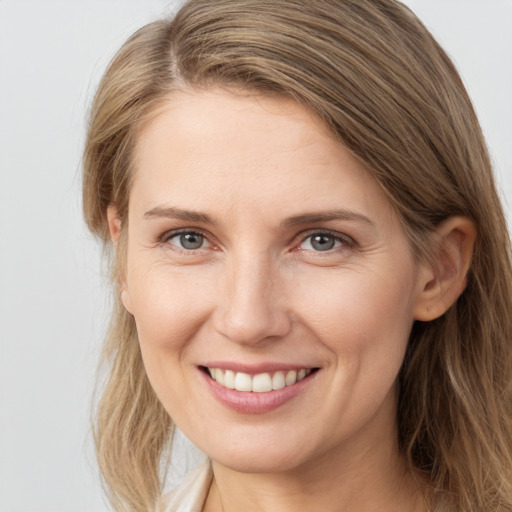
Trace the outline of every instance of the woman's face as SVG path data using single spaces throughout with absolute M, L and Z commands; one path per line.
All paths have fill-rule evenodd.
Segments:
M 414 318 L 415 303 L 422 288 L 417 267 L 398 218 L 384 194 L 361 164 L 329 136 L 317 118 L 294 102 L 283 99 L 210 91 L 176 93 L 142 131 L 135 152 L 134 182 L 130 197 L 126 275 L 122 298 L 127 309 L 134 315 L 146 371 L 157 395 L 178 426 L 202 450 L 220 464 L 244 471 L 282 471 L 331 456 L 388 449 L 395 442 L 396 382 Z

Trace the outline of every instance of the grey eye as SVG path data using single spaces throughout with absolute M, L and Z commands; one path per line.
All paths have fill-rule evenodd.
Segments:
M 334 237 L 329 235 L 319 234 L 320 235 L 315 235 L 311 237 L 311 247 L 318 251 L 326 251 L 334 248 L 336 241 Z
M 183 249 L 190 250 L 195 250 L 199 249 L 203 247 L 205 243 L 205 238 L 202 234 L 194 232 L 183 232 L 185 233 L 180 233 L 173 236 L 169 239 L 170 243 L 179 247 Z
M 301 248 L 307 250 L 311 250 L 319 252 L 323 252 L 331 250 L 341 246 L 343 244 L 341 239 L 339 237 L 332 235 L 328 233 L 317 233 L 307 237 L 301 244 Z

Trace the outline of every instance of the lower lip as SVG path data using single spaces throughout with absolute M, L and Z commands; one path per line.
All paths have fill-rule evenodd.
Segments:
M 252 392 L 243 392 L 226 388 L 219 384 L 203 371 L 199 370 L 206 383 L 216 399 L 229 408 L 237 412 L 245 414 L 263 414 L 275 410 L 301 393 L 311 382 L 319 371 L 314 372 L 295 384 L 280 389 L 262 393 Z

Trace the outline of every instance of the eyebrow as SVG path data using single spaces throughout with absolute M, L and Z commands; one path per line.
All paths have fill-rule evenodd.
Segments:
M 291 217 L 283 221 L 281 224 L 286 227 L 290 227 L 303 224 L 311 224 L 335 220 L 352 221 L 361 222 L 373 227 L 375 227 L 374 222 L 364 215 L 344 209 L 337 209 L 335 210 L 329 210 L 322 212 L 313 212 Z
M 157 217 L 170 218 L 193 222 L 204 223 L 202 224 L 212 225 L 216 224 L 212 217 L 205 213 L 180 209 L 172 207 L 164 207 L 158 206 L 144 213 L 144 218 L 148 219 Z
M 341 209 L 336 209 L 319 212 L 306 213 L 288 218 L 281 222 L 281 226 L 286 227 L 291 227 L 306 224 L 312 224 L 336 220 L 339 220 L 364 223 L 375 228 L 374 222 L 364 215 L 349 210 Z M 182 220 L 196 223 L 201 223 L 212 226 L 218 223 L 208 214 L 201 212 L 179 209 L 181 208 L 157 206 L 144 213 L 144 219 L 159 218 L 169 218 Z

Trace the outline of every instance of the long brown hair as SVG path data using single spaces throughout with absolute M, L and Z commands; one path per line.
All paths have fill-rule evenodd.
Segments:
M 400 377 L 398 428 L 399 443 L 411 466 L 425 473 L 432 490 L 431 507 L 456 511 L 512 511 L 512 273 L 509 235 L 495 187 L 485 142 L 469 98 L 453 64 L 421 22 L 397 0 L 193 0 L 186 3 L 173 19 L 154 22 L 140 29 L 123 45 L 104 75 L 92 106 L 84 160 L 84 212 L 89 228 L 108 245 L 107 206 L 115 203 L 122 225 L 126 227 L 131 175 L 131 156 L 141 124 L 173 90 L 220 86 L 289 97 L 317 113 L 343 146 L 356 156 L 378 181 L 398 213 L 418 259 L 429 258 L 429 235 L 444 218 L 463 214 L 475 223 L 478 233 L 466 290 L 445 315 L 429 323 L 415 322 Z M 161 491 L 161 464 L 171 439 L 172 423 L 150 387 L 142 362 L 133 318 L 119 305 L 118 290 L 105 350 L 110 373 L 97 412 L 95 433 L 99 463 L 112 501 L 117 511 L 147 512 L 154 509 Z M 114 285 L 124 270 L 122 242 L 114 262 Z

